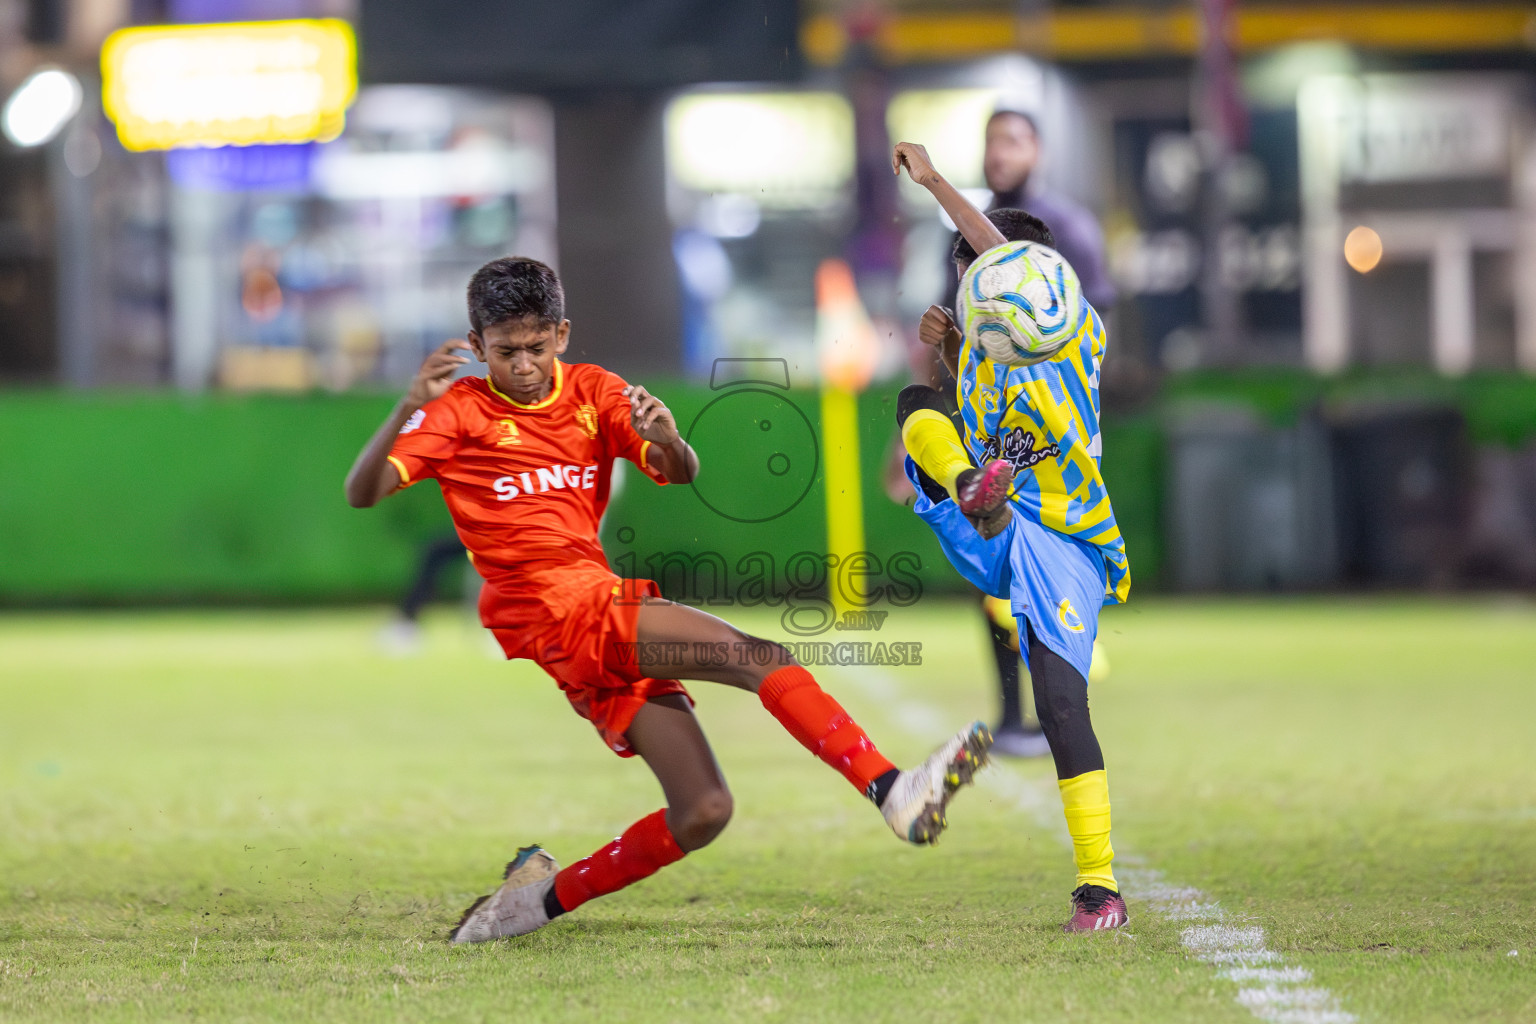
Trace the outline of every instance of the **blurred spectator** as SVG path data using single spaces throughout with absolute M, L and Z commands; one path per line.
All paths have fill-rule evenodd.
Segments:
M 983 170 L 986 183 L 993 195 L 987 210 L 1010 208 L 1021 209 L 1047 223 L 1055 237 L 1057 249 L 1078 274 L 1086 298 L 1101 314 L 1107 312 L 1117 295 L 1107 272 L 1102 228 L 1092 213 L 1066 196 L 1044 190 L 1035 174 L 1043 153 L 1035 117 L 1021 110 L 998 108 L 987 122 Z M 941 305 L 950 305 L 959 281 L 946 250 L 947 288 Z
M 399 656 L 414 654 L 421 648 L 419 618 L 422 608 L 436 595 L 438 582 L 443 570 L 463 556 L 466 549 L 456 534 L 449 534 L 431 541 L 423 548 L 415 575 L 398 608 L 398 616 L 380 632 L 379 644 L 387 653 Z

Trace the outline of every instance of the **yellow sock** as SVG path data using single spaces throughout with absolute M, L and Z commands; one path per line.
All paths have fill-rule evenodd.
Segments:
M 953 423 L 946 415 L 931 409 L 918 409 L 908 417 L 902 427 L 902 440 L 908 452 L 917 464 L 927 475 L 940 484 L 953 496 L 956 479 L 961 472 L 971 467 L 971 462 L 957 434 Z
M 1112 871 L 1113 850 L 1110 840 L 1110 806 L 1106 772 L 1101 769 L 1058 782 L 1062 797 L 1067 825 L 1073 841 L 1078 885 L 1093 884 L 1118 892 L 1118 886 Z

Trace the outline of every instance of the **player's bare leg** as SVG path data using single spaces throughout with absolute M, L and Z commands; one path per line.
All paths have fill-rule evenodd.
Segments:
M 639 666 L 645 674 L 658 678 L 697 679 L 723 683 L 756 693 L 768 711 L 807 749 L 836 770 L 879 807 L 889 826 L 900 838 L 918 845 L 934 843 L 947 825 L 947 806 L 957 791 L 969 783 L 987 759 L 992 736 L 983 723 L 975 722 L 963 729 L 924 762 L 909 771 L 897 771 L 835 699 L 823 691 L 811 674 L 782 646 L 742 632 L 721 619 L 687 606 L 653 599 L 640 610 L 637 633 Z
M 732 798 L 714 756 L 685 696 L 674 694 L 651 698 L 636 714 L 625 736 L 631 746 L 645 761 L 661 783 L 667 806 L 632 825 L 624 834 L 591 855 L 558 872 L 544 896 L 544 913 L 549 919 L 574 909 L 587 901 L 631 885 L 713 841 L 727 825 L 732 812 Z
M 686 697 L 675 694 L 652 698 L 636 715 L 625 737 L 656 776 L 666 801 L 666 823 L 679 848 L 689 853 L 708 845 L 724 830 L 732 815 L 733 800 L 714 755 Z
M 711 842 L 726 827 L 732 812 L 732 798 L 712 752 L 686 698 L 679 694 L 652 698 L 637 713 L 625 735 L 632 748 L 645 760 L 662 786 L 667 806 L 635 823 L 624 834 L 591 855 L 561 870 L 550 855 L 538 847 L 524 848 L 509 867 L 503 886 L 471 907 L 451 937 L 458 944 L 526 934 L 590 900 L 631 885 Z

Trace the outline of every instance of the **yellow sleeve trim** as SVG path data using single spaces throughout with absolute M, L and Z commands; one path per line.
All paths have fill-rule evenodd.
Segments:
M 650 466 L 648 460 L 648 453 L 653 443 L 644 439 L 639 454 L 639 460 L 640 468 L 657 483 L 665 485 L 668 481 L 659 469 Z
M 402 461 L 393 455 L 387 456 L 387 461 L 394 465 L 398 472 L 401 480 L 400 487 L 407 487 L 411 485 L 412 481 L 410 475 Z

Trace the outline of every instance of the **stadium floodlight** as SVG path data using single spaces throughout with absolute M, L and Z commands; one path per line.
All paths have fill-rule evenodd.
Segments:
M 123 29 L 112 34 L 102 47 L 103 105 L 126 149 L 137 151 L 198 147 L 330 141 L 340 134 L 357 89 L 355 36 L 350 25 L 336 18 L 245 23 L 152 26 Z
M 0 118 L 0 125 L 9 141 L 20 147 L 35 147 L 46 143 L 58 135 L 80 109 L 83 94 L 81 84 L 71 73 L 55 68 L 48 68 L 36 72 L 27 78 L 6 102 Z

